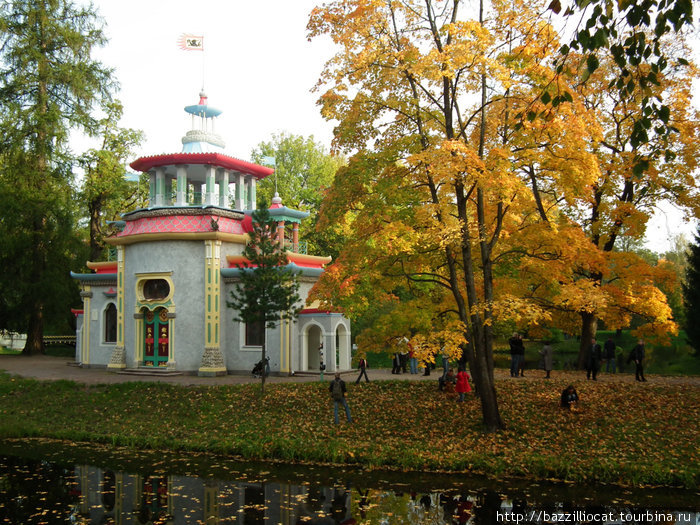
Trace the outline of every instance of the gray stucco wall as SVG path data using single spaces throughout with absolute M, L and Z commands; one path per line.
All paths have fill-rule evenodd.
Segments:
M 127 367 L 139 366 L 135 359 L 135 352 L 137 340 L 135 315 L 142 309 L 136 294 L 136 287 L 138 279 L 149 273 L 168 273 L 173 285 L 170 311 L 176 315 L 172 322 L 171 343 L 171 355 L 173 355 L 178 369 L 185 371 L 195 371 L 199 368 L 204 350 L 205 244 L 201 241 L 157 241 L 146 243 L 140 243 L 126 246 L 124 255 L 125 287 L 125 347 L 127 359 Z

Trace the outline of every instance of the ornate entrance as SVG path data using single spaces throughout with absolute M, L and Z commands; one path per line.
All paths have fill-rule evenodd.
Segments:
M 154 311 L 145 311 L 144 338 L 144 365 L 155 367 L 166 367 L 169 359 L 169 321 L 166 308 L 158 308 Z

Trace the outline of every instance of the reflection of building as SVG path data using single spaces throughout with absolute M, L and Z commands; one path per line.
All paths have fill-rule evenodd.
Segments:
M 272 173 L 271 169 L 234 158 L 223 153 L 224 142 L 214 132 L 214 122 L 220 111 L 208 105 L 206 96 L 202 93 L 198 104 L 184 108 L 192 117 L 193 129 L 183 137 L 183 152 L 139 158 L 132 164 L 133 168 L 148 174 L 150 181 L 149 207 L 125 214 L 117 225 L 119 231 L 107 241 L 116 248 L 116 261 L 87 263 L 93 273 L 71 275 L 82 283 L 83 310 L 78 312 L 76 360 L 84 366 L 108 366 L 116 369 L 159 368 L 209 375 L 251 370 L 260 357 L 261 343 L 265 339 L 272 372 L 286 373 L 319 369 L 318 347 L 324 344 L 326 365 L 329 370 L 350 369 L 350 322 L 340 314 L 309 308 L 303 310 L 296 323 L 285 323 L 272 330 L 259 326 L 232 322 L 233 314 L 225 305 L 231 289 L 237 285 L 237 267 L 251 224 L 250 212 L 256 208 L 256 183 Z M 289 265 L 301 275 L 300 295 L 304 299 L 331 258 L 306 255 L 299 241 L 299 224 L 309 214 L 284 207 L 276 195 L 269 212 L 278 225 L 276 236 L 288 255 Z
M 210 525 L 221 523 L 234 523 L 248 525 L 261 525 L 269 523 L 295 525 L 320 516 L 331 516 L 335 523 L 351 523 L 351 494 L 343 489 L 270 482 L 261 483 L 234 481 L 222 481 L 184 476 L 155 474 L 149 475 L 121 473 L 90 466 L 77 466 L 76 474 L 81 496 L 74 514 L 85 523 L 104 523 L 144 525 L 151 524 L 184 524 L 198 523 Z

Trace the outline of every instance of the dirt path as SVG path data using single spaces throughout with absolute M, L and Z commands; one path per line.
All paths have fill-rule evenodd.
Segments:
M 0 370 L 4 370 L 12 375 L 43 380 L 57 380 L 64 379 L 89 384 L 107 384 L 133 381 L 150 382 L 154 381 L 186 385 L 221 385 L 260 382 L 249 374 L 220 376 L 216 377 L 200 377 L 193 375 L 183 375 L 159 377 L 120 374 L 104 368 L 80 368 L 65 357 L 0 355 Z M 436 382 L 442 371 L 439 367 L 428 376 L 421 374 L 408 374 L 392 375 L 389 369 L 368 369 L 369 380 L 387 380 L 391 379 L 431 381 Z M 662 382 L 668 384 L 690 384 L 700 387 L 700 376 L 665 376 L 647 375 L 647 385 Z M 525 377 L 515 379 L 509 377 L 509 371 L 505 369 L 495 369 L 495 376 L 498 380 L 527 381 L 544 379 L 544 372 L 540 370 L 525 370 Z M 271 376 L 266 380 L 270 383 L 303 382 L 320 380 L 319 374 L 313 375 L 281 376 Z M 552 380 L 560 380 L 566 378 L 566 381 L 580 383 L 586 381 L 584 371 L 552 371 Z M 598 382 L 635 382 L 634 374 L 609 374 L 601 373 L 598 378 Z M 354 381 L 357 376 L 357 371 L 343 372 L 343 378 L 348 382 Z M 331 379 L 333 374 L 326 373 L 324 379 Z

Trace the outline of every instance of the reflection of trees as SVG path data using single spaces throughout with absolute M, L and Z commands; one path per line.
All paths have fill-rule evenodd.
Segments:
M 72 508 L 78 503 L 80 495 L 76 488 L 74 472 L 60 465 L 47 462 L 11 457 L 1 457 L 0 493 L 2 494 L 2 504 L 0 504 L 0 522 L 25 525 L 40 524 L 64 524 L 68 521 Z
M 115 492 L 116 478 L 115 473 L 110 470 L 104 471 L 101 492 L 101 498 L 103 506 L 107 512 L 111 512 L 114 509 L 116 496 Z
M 263 486 L 246 486 L 244 490 L 245 505 L 244 508 L 244 519 L 243 523 L 247 525 L 263 525 L 265 521 L 265 492 Z
M 503 512 L 513 512 L 525 515 L 520 523 L 544 524 L 538 513 L 584 513 L 588 516 L 621 513 L 645 520 L 648 507 L 627 502 L 618 505 L 602 504 L 597 501 L 553 496 L 545 488 L 536 500 L 525 491 L 510 488 L 416 492 L 411 492 L 409 484 L 401 487 L 405 492 L 363 487 L 351 490 L 343 485 L 321 485 L 316 479 L 309 485 L 280 484 L 276 482 L 224 481 L 183 476 L 182 488 L 176 489 L 170 485 L 171 478 L 166 474 L 145 477 L 85 466 L 80 468 L 82 482 L 91 484 L 84 495 L 79 491 L 87 489 L 77 483 L 74 467 L 68 468 L 48 462 L 0 456 L 0 523 L 27 525 L 76 523 L 96 525 L 117 522 L 122 519 L 129 523 L 154 524 L 188 523 L 188 517 L 200 513 L 211 523 L 224 522 L 232 516 L 222 519 L 205 510 L 200 490 L 216 486 L 213 496 L 222 509 L 238 510 L 234 518 L 244 525 L 263 524 L 277 517 L 290 516 L 284 525 L 336 525 L 348 523 L 387 525 L 488 525 L 504 522 Z M 118 501 L 115 490 L 118 481 L 128 485 L 133 482 L 134 492 L 121 491 Z M 667 510 L 650 510 L 652 515 L 672 516 L 666 500 Z M 102 503 L 88 508 L 87 501 Z M 178 515 L 167 514 L 176 507 Z

